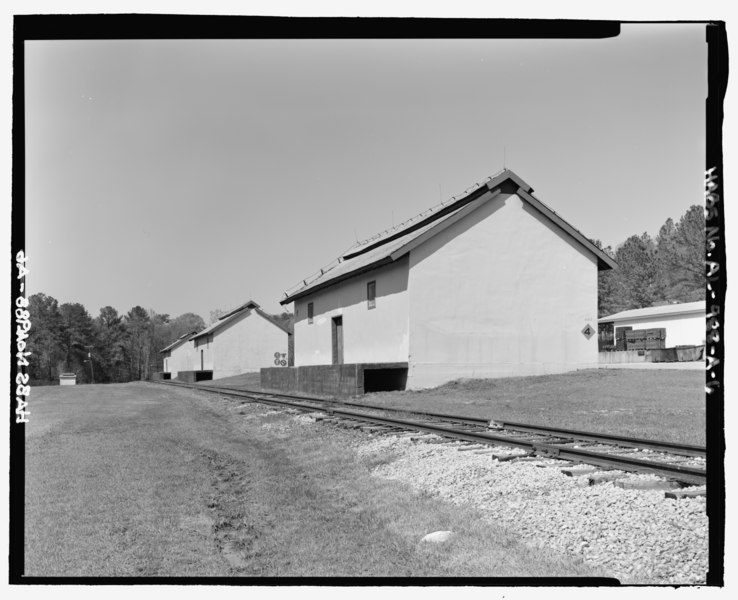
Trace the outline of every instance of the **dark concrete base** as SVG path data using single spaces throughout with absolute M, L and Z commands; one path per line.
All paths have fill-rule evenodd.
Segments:
M 200 381 L 213 380 L 213 373 L 212 369 L 207 371 L 179 371 L 176 380 L 187 383 L 194 383 Z
M 161 380 L 170 380 L 171 378 L 171 373 L 167 372 L 156 372 L 152 374 L 152 380 L 156 381 Z
M 339 398 L 354 397 L 370 391 L 379 391 L 405 389 L 408 363 L 358 363 L 360 364 L 322 365 L 280 368 L 262 368 L 260 380 L 262 388 L 288 392 L 302 393 Z

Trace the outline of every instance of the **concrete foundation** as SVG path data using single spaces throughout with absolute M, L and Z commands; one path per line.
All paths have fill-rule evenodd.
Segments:
M 200 381 L 213 380 L 213 370 L 200 370 L 198 371 L 179 371 L 176 380 L 187 383 L 194 383 Z
M 372 391 L 385 391 L 406 389 L 408 363 L 359 363 L 355 364 L 331 365 L 319 365 L 282 368 L 261 368 L 260 379 L 262 388 L 295 393 L 301 393 L 338 398 L 347 398 L 357 396 Z

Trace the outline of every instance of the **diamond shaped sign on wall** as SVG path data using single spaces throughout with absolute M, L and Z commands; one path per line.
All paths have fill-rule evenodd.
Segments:
M 589 324 L 587 324 L 582 330 L 582 334 L 589 340 L 596 332 L 594 328 Z

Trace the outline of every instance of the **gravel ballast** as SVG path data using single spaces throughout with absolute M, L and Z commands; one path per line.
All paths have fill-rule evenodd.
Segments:
M 385 435 L 368 436 L 356 442 L 356 450 L 361 457 L 388 456 L 373 472 L 376 476 L 404 482 L 417 491 L 435 494 L 455 504 L 470 503 L 487 514 L 490 522 L 514 532 L 532 546 L 551 548 L 579 555 L 587 562 L 605 569 L 624 583 L 653 584 L 704 584 L 708 565 L 708 526 L 704 497 L 673 499 L 665 498 L 663 490 L 621 489 L 611 481 L 590 485 L 587 475 L 569 477 L 560 472 L 564 468 L 572 468 L 573 464 L 549 459 L 499 462 L 492 455 L 459 450 L 462 444 L 417 442 L 406 436 Z M 656 480 L 655 476 L 626 474 L 622 480 Z M 511 453 L 507 448 L 495 448 L 496 455 Z

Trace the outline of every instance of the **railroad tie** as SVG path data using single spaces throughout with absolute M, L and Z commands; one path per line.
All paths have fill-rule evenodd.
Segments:
M 499 455 L 494 455 L 493 458 L 500 462 L 504 462 L 514 460 L 522 460 L 527 458 L 531 458 L 529 452 L 524 454 Z M 539 460 L 538 458 L 534 460 Z
M 436 437 L 432 434 L 428 434 L 422 435 L 424 434 L 418 435 L 416 432 L 411 439 L 411 441 L 415 442 L 422 441 L 428 441 L 433 438 Z
M 685 486 L 685 484 L 671 480 L 647 480 L 625 481 L 617 480 L 614 485 L 623 489 L 650 490 L 674 490 Z
M 674 490 L 665 492 L 665 498 L 670 499 L 690 498 L 701 497 L 706 497 L 706 490 L 702 489 L 703 490 Z

